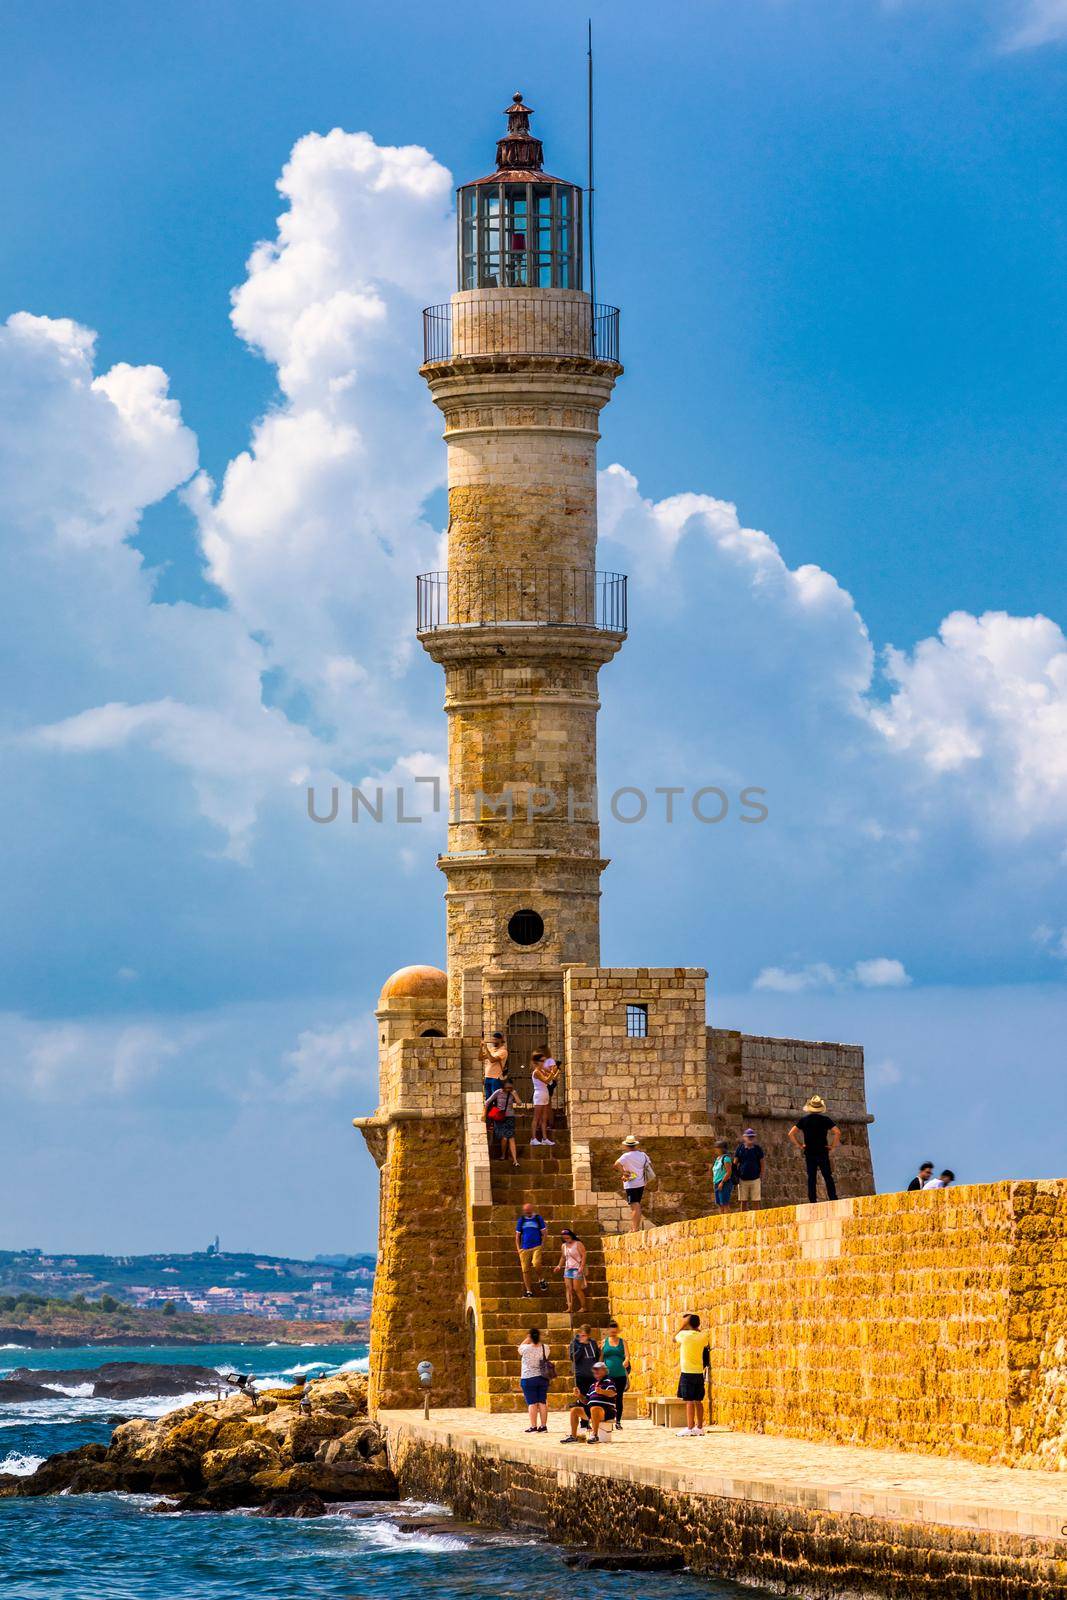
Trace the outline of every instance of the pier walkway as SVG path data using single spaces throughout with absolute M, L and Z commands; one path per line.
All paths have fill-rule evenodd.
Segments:
M 626 1421 L 623 1431 L 603 1446 L 563 1445 L 558 1442 L 567 1425 L 565 1413 L 551 1413 L 548 1435 L 525 1436 L 523 1418 L 461 1409 L 433 1411 L 428 1425 L 420 1412 L 383 1411 L 378 1419 L 392 1437 L 399 1430 L 467 1452 L 477 1451 L 559 1472 L 615 1477 L 667 1490 L 799 1508 L 1058 1539 L 1067 1521 L 1067 1474 L 989 1467 L 941 1458 L 719 1430 L 691 1440 L 642 1420 Z

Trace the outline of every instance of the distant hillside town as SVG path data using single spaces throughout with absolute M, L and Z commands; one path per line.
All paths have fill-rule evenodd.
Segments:
M 30 1294 L 58 1300 L 97 1301 L 108 1295 L 132 1307 L 223 1315 L 248 1315 L 267 1319 L 331 1321 L 365 1318 L 369 1312 L 375 1265 L 374 1256 L 320 1255 L 309 1261 L 252 1253 L 222 1251 L 218 1237 L 205 1250 L 186 1254 L 118 1255 L 49 1254 L 36 1247 L 0 1253 L 0 1295 Z

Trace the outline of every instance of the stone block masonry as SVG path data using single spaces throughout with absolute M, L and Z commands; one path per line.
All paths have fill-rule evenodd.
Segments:
M 893 1600 L 1053 1600 L 1066 1592 L 1067 1548 L 1058 1486 L 1048 1475 L 916 1460 L 885 1452 L 807 1445 L 729 1432 L 689 1441 L 638 1422 L 600 1450 L 522 1438 L 520 1420 L 452 1410 L 433 1414 L 428 1425 L 411 1412 L 380 1415 L 402 1495 L 448 1503 L 458 1516 L 499 1527 L 536 1530 L 553 1541 L 601 1551 L 682 1554 L 693 1572 L 759 1585 L 761 1590 L 802 1600 L 853 1600 L 870 1595 Z
M 763 1205 L 778 1206 L 806 1201 L 806 1174 L 802 1157 L 786 1137 L 809 1095 L 820 1093 L 840 1128 L 842 1140 L 833 1157 L 834 1177 L 840 1197 L 870 1194 L 874 1188 L 868 1129 L 871 1120 L 866 1104 L 863 1047 L 856 1045 L 758 1036 L 717 1028 L 707 1029 L 709 1114 L 718 1135 L 735 1144 L 744 1128 L 752 1125 L 767 1156 L 763 1182 Z
M 699 1312 L 710 1343 L 712 1420 L 748 1431 L 915 1451 L 973 1461 L 1067 1470 L 1067 1181 L 992 1184 L 910 1194 L 886 1194 L 760 1212 L 702 1217 L 648 1232 L 604 1238 L 604 1252 L 610 1300 L 649 1393 L 673 1393 L 678 1378 L 674 1333 L 684 1312 Z
M 370 1332 L 370 1406 L 415 1405 L 420 1397 L 416 1365 L 429 1357 L 435 1366 L 434 1393 L 441 1403 L 467 1404 L 469 1387 L 467 1335 L 464 1327 L 466 1218 L 462 1117 L 392 1116 L 384 1121 L 376 1135 L 369 1118 L 362 1127 L 381 1168 L 379 1247 Z

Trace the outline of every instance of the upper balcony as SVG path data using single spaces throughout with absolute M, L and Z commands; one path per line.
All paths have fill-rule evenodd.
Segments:
M 579 357 L 618 365 L 619 359 L 619 308 L 593 303 L 581 292 L 556 289 L 523 296 L 510 289 L 482 289 L 458 294 L 451 302 L 426 308 L 423 312 L 424 363 L 444 362 L 457 357 L 480 357 L 506 355 Z
M 542 626 L 588 628 L 621 635 L 627 632 L 627 580 L 624 574 L 559 567 L 477 567 L 425 573 L 417 578 L 417 630 L 420 635 L 447 628 L 466 628 L 486 626 Z

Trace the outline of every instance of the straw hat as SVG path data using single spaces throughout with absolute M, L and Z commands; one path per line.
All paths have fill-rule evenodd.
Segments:
M 624 1147 L 631 1149 L 639 1147 L 640 1142 L 633 1134 L 626 1136 L 622 1142 Z
M 804 1106 L 804 1113 L 825 1113 L 826 1109 L 826 1104 L 821 1096 L 816 1094 L 809 1097 Z

